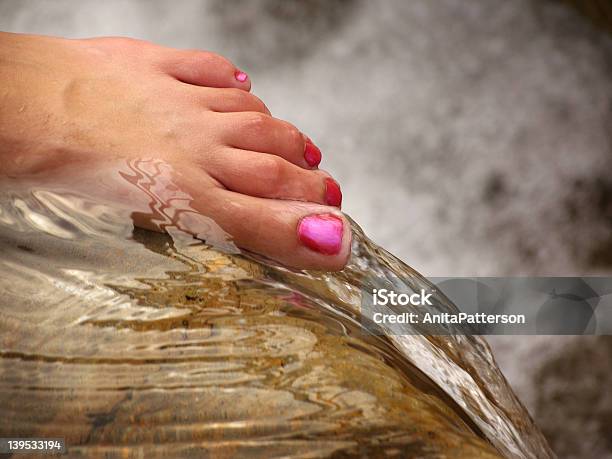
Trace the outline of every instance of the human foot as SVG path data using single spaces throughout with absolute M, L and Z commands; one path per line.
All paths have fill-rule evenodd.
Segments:
M 171 164 L 176 176 L 175 181 L 193 197 L 193 207 L 216 221 L 241 247 L 298 268 L 329 270 L 340 270 L 350 255 L 350 225 L 337 209 L 341 203 L 340 187 L 328 174 L 316 168 L 321 158 L 318 148 L 291 124 L 271 117 L 263 102 L 249 93 L 250 79 L 224 58 L 211 53 L 170 49 L 135 40 L 114 38 L 71 40 L 46 37 L 0 34 L 0 79 L 2 86 L 0 109 L 0 175 L 15 177 L 31 175 L 52 175 L 54 170 L 68 164 L 82 164 L 85 171 L 104 162 L 120 159 L 159 158 Z

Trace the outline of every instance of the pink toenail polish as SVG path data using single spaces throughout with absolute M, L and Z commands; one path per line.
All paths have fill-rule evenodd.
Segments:
M 245 73 L 241 71 L 237 70 L 235 73 L 235 76 L 236 80 L 242 83 L 246 81 L 248 79 L 248 75 Z
M 314 167 L 318 166 L 321 161 L 322 156 L 320 150 L 313 144 L 309 142 L 305 142 L 304 157 L 309 166 Z
M 333 206 L 340 207 L 342 202 L 342 195 L 341 190 L 338 184 L 333 179 L 327 178 L 325 180 L 325 199 L 327 204 Z
M 330 214 L 319 214 L 307 216 L 301 219 L 298 226 L 298 233 L 300 241 L 309 248 L 317 252 L 328 255 L 335 255 L 339 253 L 342 247 L 343 229 L 343 222 L 340 218 Z

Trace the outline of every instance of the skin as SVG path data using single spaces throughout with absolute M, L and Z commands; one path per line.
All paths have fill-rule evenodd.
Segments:
M 240 81 L 236 77 L 237 68 L 225 58 L 209 52 L 172 49 L 137 40 L 118 38 L 71 40 L 49 37 L 0 33 L 0 179 L 7 180 L 35 176 L 50 179 L 66 165 L 76 165 L 82 171 L 93 170 L 115 160 L 159 159 L 170 165 L 174 173 L 173 180 L 193 198 L 191 207 L 211 218 L 232 237 L 237 245 L 295 268 L 333 271 L 343 269 L 350 254 L 350 226 L 337 208 L 326 205 L 325 181 L 329 174 L 308 165 L 304 157 L 307 138 L 290 123 L 272 117 L 263 102 L 250 93 L 250 80 Z M 342 245 L 338 254 L 321 254 L 301 243 L 297 231 L 300 220 L 306 215 L 336 214 L 344 222 Z M 150 227 L 150 222 L 135 221 L 141 226 Z

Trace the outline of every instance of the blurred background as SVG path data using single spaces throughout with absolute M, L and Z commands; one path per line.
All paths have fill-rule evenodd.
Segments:
M 226 56 L 251 75 L 254 93 L 264 100 L 274 115 L 294 123 L 323 149 L 323 166 L 342 184 L 345 209 L 375 241 L 427 276 L 611 275 L 612 271 L 612 35 L 605 29 L 612 21 L 609 3 L 586 1 L 560 2 L 536 0 L 225 0 L 140 1 L 0 0 L 0 30 L 77 37 L 120 35 L 149 40 L 169 46 L 212 50 Z M 490 337 L 498 363 L 560 457 L 612 458 L 612 340 L 604 337 L 531 337 Z

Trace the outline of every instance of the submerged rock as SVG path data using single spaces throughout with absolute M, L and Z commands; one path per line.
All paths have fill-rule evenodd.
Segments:
M 4 408 L 0 436 L 64 437 L 71 455 L 103 455 L 129 457 L 249 456 L 256 457 L 372 456 L 382 454 L 425 457 L 550 457 L 552 453 L 497 369 L 486 343 L 477 337 L 367 334 L 360 324 L 360 300 L 363 287 L 383 280 L 392 273 L 414 289 L 424 281 L 419 275 L 366 239 L 355 224 L 352 262 L 337 274 L 292 271 L 248 254 L 224 253 L 170 225 L 166 235 L 133 228 L 123 209 L 78 193 L 33 187 L 24 193 L 1 193 L 0 233 L 1 341 L 0 402 Z

